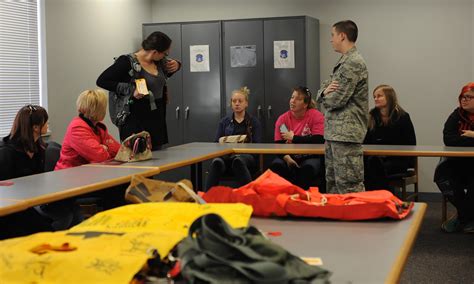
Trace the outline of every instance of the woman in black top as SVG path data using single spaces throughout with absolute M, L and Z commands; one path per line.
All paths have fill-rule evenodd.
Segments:
M 435 181 L 441 179 L 449 181 L 446 187 L 439 186 L 443 193 L 456 208 L 457 213 L 441 225 L 442 229 L 447 232 L 453 232 L 462 230 L 468 233 L 474 233 L 474 176 L 472 173 L 473 158 L 448 158 L 443 165 L 444 170 L 439 169 L 440 165 L 436 168 Z M 443 131 L 443 138 L 445 146 L 468 147 L 474 147 L 474 81 L 463 87 L 458 97 L 459 105 L 451 114 L 445 123 Z M 437 182 L 438 186 L 441 185 Z
M 369 125 L 368 131 L 363 144 L 394 145 L 416 145 L 416 137 L 413 125 L 409 115 L 399 104 L 395 90 L 390 85 L 379 85 L 373 90 L 373 95 L 375 107 L 370 110 Z M 399 173 L 406 173 L 407 169 L 414 166 L 414 159 L 410 157 L 392 157 L 370 156 L 365 159 L 365 185 L 366 189 L 388 189 L 387 176 Z
M 45 109 L 40 106 L 28 105 L 19 110 L 13 123 L 10 135 L 3 138 L 3 145 L 0 150 L 0 162 L 2 165 L 0 173 L 0 180 L 4 180 L 41 173 L 44 172 L 45 154 L 46 144 L 41 140 L 41 135 L 46 133 L 48 129 L 48 115 Z
M 121 56 L 97 78 L 97 85 L 111 92 L 108 99 L 112 100 L 116 96 L 128 99 L 129 113 L 124 121 L 120 122 L 116 122 L 116 117 L 111 117 L 113 122 L 119 126 L 120 138 L 122 141 L 132 134 L 140 132 L 144 130 L 150 133 L 151 137 L 153 150 L 160 149 L 162 145 L 168 143 L 168 139 L 166 121 L 166 105 L 168 98 L 166 83 L 167 78 L 179 70 L 181 64 L 178 61 L 167 58 L 171 44 L 171 40 L 166 34 L 159 32 L 154 32 L 143 41 L 141 49 L 133 54 L 125 55 Z M 136 79 L 144 79 L 148 90 L 150 94 L 141 94 L 136 87 Z M 114 105 L 111 101 L 109 106 L 113 107 Z
M 39 106 L 33 105 L 27 105 L 19 110 L 14 120 L 10 134 L 2 139 L 0 149 L 0 181 L 36 174 L 44 172 L 46 144 L 41 140 L 41 135 L 46 133 L 48 129 L 48 115 L 45 109 Z M 48 220 L 42 216 L 34 209 L 27 209 L 27 210 L 9 215 L 5 217 L 0 217 L 0 239 L 21 236 L 41 231 L 46 231 L 53 230 Z
M 35 105 L 27 105 L 19 110 L 14 120 L 10 134 L 2 140 L 3 144 L 0 148 L 0 181 L 11 179 L 42 173 L 45 171 L 45 156 L 47 145 L 43 141 L 41 135 L 47 134 L 48 126 L 48 114 L 43 107 Z M 21 236 L 43 231 L 63 230 L 82 221 L 82 216 L 79 211 L 79 208 L 72 199 L 68 199 L 52 203 L 45 204 L 0 218 L 0 239 Z

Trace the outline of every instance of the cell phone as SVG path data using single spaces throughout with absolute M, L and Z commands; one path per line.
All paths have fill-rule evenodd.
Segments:
M 279 130 L 280 128 L 280 132 L 289 132 L 289 131 L 286 125 L 285 124 L 281 124 Z

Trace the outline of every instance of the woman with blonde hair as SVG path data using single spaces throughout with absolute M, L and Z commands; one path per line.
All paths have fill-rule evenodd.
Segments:
M 395 90 L 390 85 L 379 85 L 373 90 L 373 95 L 375 107 L 370 110 L 368 131 L 363 144 L 394 145 L 416 145 L 416 137 L 413 125 L 409 115 L 399 104 Z M 407 169 L 414 166 L 414 159 L 410 157 L 386 157 L 372 156 L 365 159 L 365 183 L 366 189 L 389 189 L 387 176 L 395 174 L 406 173 Z
M 76 104 L 79 115 L 72 120 L 68 127 L 64 138 L 59 161 L 57 163 L 55 169 L 56 170 L 79 166 L 85 164 L 97 162 L 102 162 L 114 158 L 120 148 L 120 144 L 108 133 L 106 126 L 102 122 L 106 115 L 107 101 L 107 96 L 103 90 L 97 89 L 95 90 L 87 90 L 81 93 L 78 98 Z
M 262 132 L 260 122 L 246 111 L 248 105 L 250 90 L 246 87 L 233 91 L 230 103 L 233 113 L 225 117 L 220 121 L 214 142 L 218 142 L 221 137 L 235 135 L 246 135 L 245 143 L 261 143 Z M 227 172 L 234 175 L 239 186 L 249 183 L 252 179 L 252 174 L 256 169 L 256 161 L 255 157 L 249 154 L 239 154 L 213 159 L 206 182 L 206 186 L 205 191 L 209 190 L 213 186 L 218 185 L 222 175 Z

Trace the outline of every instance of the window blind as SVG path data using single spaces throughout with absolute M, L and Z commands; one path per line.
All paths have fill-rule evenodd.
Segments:
M 28 104 L 40 104 L 40 94 L 39 21 L 38 15 L 39 7 L 39 0 L 7 1 L 0 1 L 0 137 L 3 137 L 10 133 L 12 123 L 17 112 L 20 108 Z

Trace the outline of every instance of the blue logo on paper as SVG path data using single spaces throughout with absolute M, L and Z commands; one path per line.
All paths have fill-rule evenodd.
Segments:
M 280 53 L 280 58 L 286 59 L 288 56 L 288 51 L 286 50 L 281 50 Z
M 196 62 L 203 62 L 204 58 L 203 54 L 197 54 L 196 57 Z

